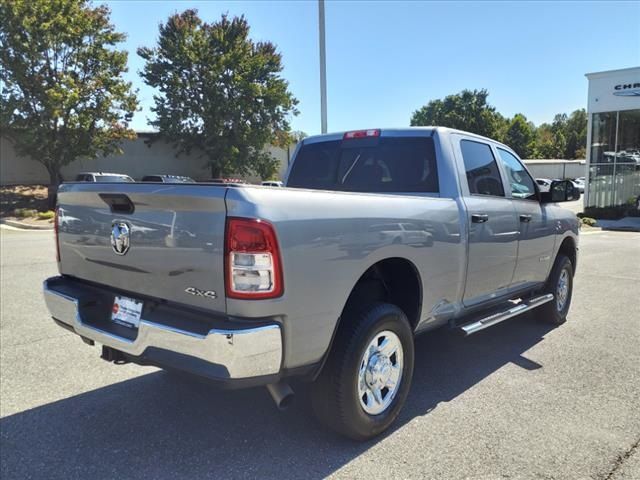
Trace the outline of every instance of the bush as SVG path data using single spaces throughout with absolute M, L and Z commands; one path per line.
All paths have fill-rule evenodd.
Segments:
M 626 216 L 636 217 L 640 217 L 640 210 L 638 207 L 638 202 L 640 202 L 640 198 L 631 197 L 625 204 L 607 207 L 585 207 L 584 212 L 584 216 L 586 216 L 598 219 L 611 220 L 617 220 Z
M 584 216 L 592 218 L 600 219 L 605 220 L 617 220 L 625 216 L 626 212 L 625 206 L 612 206 L 610 207 L 585 207 L 584 212 Z
M 581 219 L 581 223 L 584 225 L 590 226 L 592 227 L 596 225 L 597 221 L 596 219 L 589 217 L 582 217 Z
M 14 215 L 19 218 L 27 218 L 32 217 L 38 214 L 37 210 L 33 209 L 25 208 L 19 208 L 14 210 Z
M 55 212 L 50 210 L 48 211 L 42 212 L 38 212 L 37 214 L 37 218 L 42 220 L 47 219 L 53 219 L 55 216 Z

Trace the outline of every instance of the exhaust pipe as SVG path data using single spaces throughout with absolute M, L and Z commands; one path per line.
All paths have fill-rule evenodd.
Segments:
M 265 385 L 277 407 L 281 411 L 288 409 L 292 405 L 295 395 L 289 384 L 281 380 L 278 383 Z

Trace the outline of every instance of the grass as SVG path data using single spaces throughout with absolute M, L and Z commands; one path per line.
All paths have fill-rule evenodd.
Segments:
M 34 209 L 24 208 L 18 208 L 13 211 L 14 215 L 18 218 L 28 218 L 36 216 L 38 213 L 38 211 Z
M 591 226 L 595 226 L 597 222 L 597 220 L 593 218 L 589 217 L 581 217 L 580 220 L 583 225 Z
M 52 219 L 55 217 L 55 212 L 51 210 L 47 210 L 49 211 L 41 212 L 37 212 L 36 217 L 41 220 Z

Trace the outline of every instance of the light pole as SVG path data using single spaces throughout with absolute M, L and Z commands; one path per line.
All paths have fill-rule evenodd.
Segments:
M 320 73 L 321 117 L 321 133 L 327 133 L 327 111 L 326 88 L 326 58 L 325 35 L 325 19 L 324 0 L 318 0 L 319 26 L 319 42 L 320 64 Z

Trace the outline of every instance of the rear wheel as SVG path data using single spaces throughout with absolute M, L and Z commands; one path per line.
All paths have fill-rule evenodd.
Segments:
M 559 325 L 565 322 L 571 302 L 573 285 L 573 266 L 569 258 L 563 254 L 559 254 L 557 258 L 545 288 L 545 293 L 552 293 L 554 296 L 554 300 L 545 304 L 543 308 L 543 320 L 552 324 Z
M 364 440 L 374 437 L 388 428 L 398 415 L 405 401 L 410 387 L 414 363 L 414 347 L 412 330 L 404 312 L 396 306 L 388 303 L 375 303 L 352 318 L 344 318 L 345 326 L 339 331 L 329 358 L 320 376 L 314 384 L 312 391 L 312 404 L 317 417 L 330 428 L 353 439 Z

